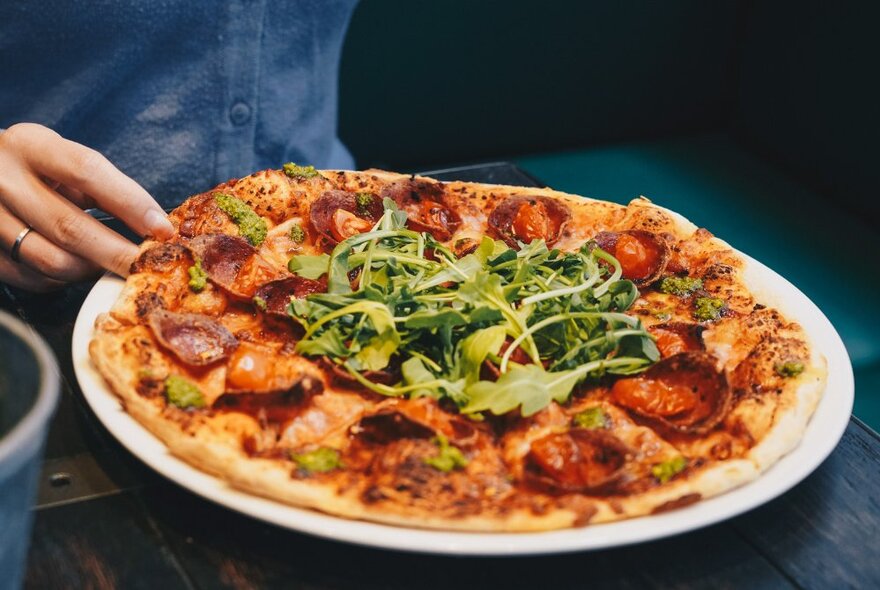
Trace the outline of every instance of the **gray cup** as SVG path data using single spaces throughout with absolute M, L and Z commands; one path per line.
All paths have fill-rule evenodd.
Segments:
M 32 516 L 31 509 L 34 500 L 42 450 L 49 422 L 58 400 L 59 392 L 59 379 L 56 361 L 45 342 L 20 321 L 0 310 L 0 589 L 19 589 L 29 542 Z

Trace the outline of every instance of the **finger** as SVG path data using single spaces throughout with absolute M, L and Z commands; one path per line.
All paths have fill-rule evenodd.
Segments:
M 82 209 L 90 209 L 98 207 L 97 203 L 88 195 L 79 190 L 67 186 L 58 181 L 43 177 L 42 180 L 49 188 L 60 194 L 75 204 Z
M 100 268 L 93 263 L 63 250 L 39 234 L 36 230 L 32 230 L 22 240 L 19 247 L 19 262 L 33 270 L 56 280 L 69 282 L 81 280 L 95 275 L 100 272 Z M 0 243 L 5 253 L 10 253 L 15 242 L 21 232 L 27 225 L 8 211 L 0 207 Z
M 47 187 L 39 178 L 29 175 L 24 175 L 17 178 L 13 185 L 3 187 L 7 208 L 25 224 L 29 225 L 41 235 L 61 249 L 92 262 L 122 276 L 127 276 L 130 265 L 138 253 L 136 246 L 108 228 Z
M 5 254 L 0 253 L 0 281 L 5 283 L 28 291 L 41 292 L 55 290 L 63 287 L 65 283 L 51 279 L 13 261 Z
M 141 235 L 169 239 L 173 234 L 173 227 L 161 207 L 140 185 L 117 169 L 113 164 L 98 152 L 75 142 L 65 139 L 48 128 L 36 127 L 29 132 L 33 134 L 29 141 L 21 142 L 21 154 L 29 166 L 37 172 L 60 182 L 68 188 L 90 196 L 98 207 L 120 219 Z

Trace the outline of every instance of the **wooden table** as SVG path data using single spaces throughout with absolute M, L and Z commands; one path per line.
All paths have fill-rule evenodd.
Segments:
M 16 312 L 46 338 L 58 357 L 64 380 L 62 399 L 48 438 L 26 577 L 27 588 L 145 588 L 167 590 L 179 588 L 418 588 L 422 589 L 587 587 L 880 588 L 880 436 L 853 417 L 839 446 L 814 474 L 783 496 L 758 509 L 724 523 L 668 539 L 610 550 L 528 558 L 453 558 L 384 551 L 328 541 L 277 528 L 211 504 L 153 473 L 112 439 L 85 404 L 72 372 L 70 345 L 73 322 L 91 285 L 77 285 L 55 294 L 36 296 L 0 288 L 0 306 Z M 534 185 L 536 180 L 507 163 L 435 172 L 440 178 Z

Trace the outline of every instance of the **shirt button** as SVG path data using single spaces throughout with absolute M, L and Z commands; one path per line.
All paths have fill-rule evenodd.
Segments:
M 248 122 L 251 116 L 251 108 L 246 102 L 237 102 L 230 108 L 229 115 L 230 120 L 233 124 L 238 126 L 243 125 Z

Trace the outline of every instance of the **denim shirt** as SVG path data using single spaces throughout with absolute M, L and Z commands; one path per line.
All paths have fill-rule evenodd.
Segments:
M 343 39 L 356 0 L 146 0 L 94 1 L 78 0 L 0 1 L 0 129 L 22 121 L 41 123 L 74 140 L 101 151 L 124 172 L 139 182 L 166 207 L 225 180 L 289 161 L 321 167 L 351 168 L 353 160 L 336 135 L 338 67 Z

